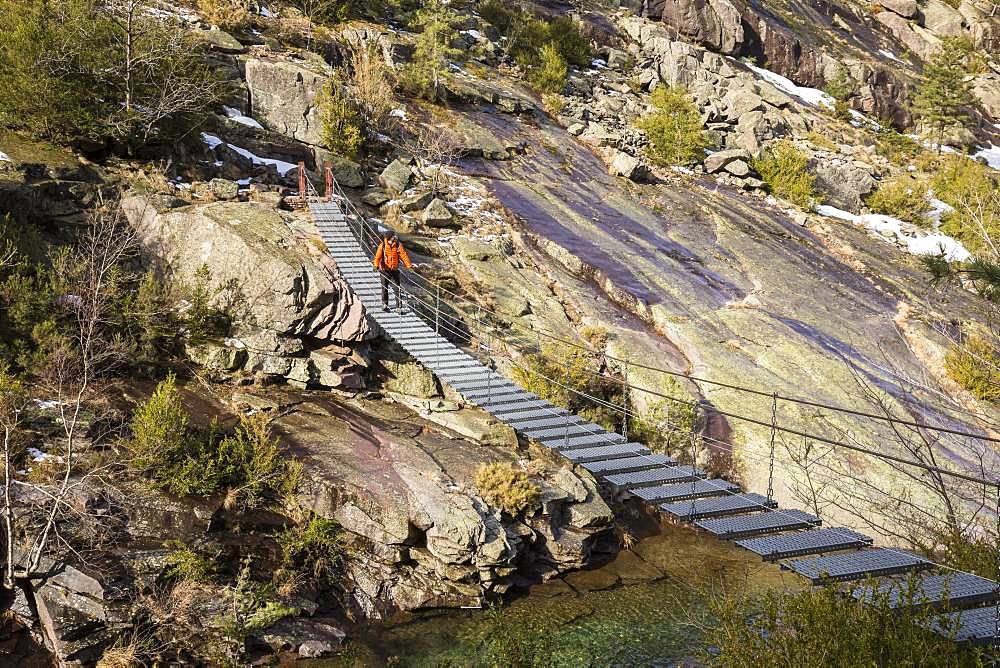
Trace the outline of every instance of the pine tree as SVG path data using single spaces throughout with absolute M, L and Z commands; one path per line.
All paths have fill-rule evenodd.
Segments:
M 529 82 L 539 90 L 546 93 L 561 93 L 566 85 L 568 67 L 566 61 L 560 53 L 557 46 L 554 42 L 550 42 L 541 48 L 539 64 L 533 67 L 528 74 Z
M 415 24 L 422 29 L 417 41 L 411 71 L 414 83 L 425 97 L 436 99 L 443 74 L 447 71 L 449 61 L 459 59 L 463 54 L 463 50 L 450 46 L 457 37 L 457 31 L 462 17 L 444 0 L 426 0 L 415 16 Z
M 956 125 L 965 125 L 971 121 L 967 109 L 975 101 L 971 83 L 967 78 L 967 60 L 971 53 L 971 46 L 967 39 L 959 37 L 949 37 L 942 40 L 941 48 L 924 67 L 923 76 L 914 100 L 913 111 L 922 123 L 933 130 L 937 138 L 938 152 L 940 152 L 945 131 L 948 127 Z
M 699 113 L 687 91 L 681 86 L 658 86 L 652 94 L 651 100 L 654 110 L 639 120 L 637 125 L 646 132 L 650 142 L 649 156 L 656 162 L 663 165 L 685 165 L 700 161 L 704 156 L 704 149 L 708 147 L 709 142 L 704 131 Z

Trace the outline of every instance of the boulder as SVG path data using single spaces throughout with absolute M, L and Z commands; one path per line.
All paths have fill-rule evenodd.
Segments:
M 433 398 L 441 396 L 437 382 L 432 372 L 427 368 L 416 362 L 400 362 L 384 359 L 380 362 L 387 375 L 381 384 L 385 390 L 419 398 Z
M 612 175 L 619 176 L 635 181 L 640 181 L 647 175 L 648 171 L 638 158 L 624 152 L 617 152 L 611 162 L 609 170 Z
M 230 180 L 218 178 L 214 178 L 208 184 L 207 188 L 214 198 L 220 200 L 233 200 L 238 198 L 239 190 L 239 184 Z
M 916 0 L 879 0 L 878 4 L 884 8 L 899 15 L 904 18 L 910 19 L 916 17 L 918 10 L 918 5 Z
M 251 102 L 251 115 L 267 128 L 311 145 L 320 145 L 322 124 L 317 106 L 317 98 L 332 73 L 332 69 L 320 59 L 305 61 L 294 61 L 274 56 L 246 58 L 245 67 L 245 78 Z
M 275 652 L 297 652 L 301 657 L 312 658 L 324 656 L 333 653 L 341 646 L 347 637 L 344 631 L 328 622 L 314 619 L 286 618 L 255 634 L 260 640 Z
M 726 164 L 725 169 L 728 173 L 738 177 L 743 177 L 749 175 L 751 170 L 747 161 L 743 159 L 737 159 Z
M 217 371 L 232 371 L 241 369 L 247 360 L 247 353 L 241 342 L 229 342 L 212 341 L 198 344 L 185 344 L 185 352 L 187 357 L 197 364 L 207 369 Z
M 444 201 L 439 198 L 435 198 L 431 202 L 424 210 L 422 214 L 422 219 L 425 224 L 431 227 L 452 227 L 454 224 L 454 214 L 448 207 Z
M 379 175 L 379 182 L 390 194 L 399 194 L 406 190 L 409 186 L 413 177 L 413 170 L 409 160 L 400 158 L 390 163 Z
M 332 156 L 326 160 L 330 163 L 333 177 L 338 184 L 344 187 L 354 189 L 363 187 L 366 183 L 365 177 L 360 165 L 346 158 L 338 156 Z
M 429 191 L 423 191 L 409 194 L 401 198 L 398 202 L 399 209 L 403 212 L 409 213 L 422 210 L 428 207 L 434 198 L 434 193 Z
M 236 54 L 245 52 L 246 50 L 242 43 L 230 34 L 214 26 L 206 30 L 194 30 L 194 34 L 197 40 L 201 41 L 210 50 L 228 54 Z
M 860 213 L 864 203 L 863 198 L 874 190 L 876 183 L 870 172 L 853 163 L 835 159 L 817 158 L 812 161 L 811 168 L 816 177 L 816 188 L 825 194 L 827 203 L 839 208 L 855 213 Z
M 662 17 L 663 22 L 674 29 L 683 39 L 701 44 L 713 51 L 729 55 L 737 55 L 744 40 L 743 20 L 739 9 L 730 0 L 665 0 Z
M 363 203 L 373 207 L 378 208 L 390 201 L 390 197 L 384 190 L 376 188 L 366 191 L 360 199 Z
M 921 25 L 925 27 L 937 37 L 957 37 L 963 35 L 963 18 L 959 11 L 941 0 L 927 0 L 922 9 Z
M 216 305 L 227 310 L 235 333 L 240 336 L 264 330 L 283 336 L 306 336 L 322 340 L 360 341 L 370 336 L 371 331 L 364 307 L 336 271 L 336 265 L 327 254 L 316 252 L 305 236 L 296 238 L 290 215 L 256 203 L 220 202 L 159 214 L 142 197 L 129 197 L 122 200 L 122 206 L 157 274 L 167 281 L 190 282 L 202 266 L 207 266 L 216 285 L 225 286 L 214 298 Z
M 995 119 L 1000 119 L 1000 74 L 987 74 L 976 77 L 973 81 L 973 91 L 980 101 L 986 111 Z
M 750 153 L 743 149 L 729 149 L 715 152 L 707 156 L 704 161 L 705 170 L 709 173 L 715 173 L 721 170 L 732 161 L 739 160 L 746 161 L 750 160 Z

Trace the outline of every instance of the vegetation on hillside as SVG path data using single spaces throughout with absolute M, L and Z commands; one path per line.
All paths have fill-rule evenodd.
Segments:
M 411 63 L 407 66 L 407 75 L 404 79 L 405 84 L 418 94 L 430 100 L 437 100 L 440 95 L 442 82 L 449 68 L 449 62 L 464 59 L 464 51 L 451 45 L 457 37 L 462 18 L 460 14 L 444 0 L 426 0 L 416 13 L 413 23 L 420 31 Z
M 637 126 L 646 132 L 650 142 L 649 157 L 656 163 L 662 165 L 690 165 L 704 160 L 704 150 L 710 146 L 710 142 L 703 128 L 700 115 L 690 95 L 682 86 L 669 86 L 661 85 L 654 90 L 651 96 L 652 111 L 638 120 Z
M 721 667 L 768 666 L 779 664 L 810 666 L 981 666 L 979 652 L 955 643 L 947 637 L 956 628 L 944 616 L 928 607 L 891 607 L 886 594 L 876 594 L 866 603 L 860 602 L 832 586 L 795 593 L 768 592 L 761 597 L 742 596 L 718 597 L 712 602 L 716 623 L 708 628 L 707 644 L 715 649 L 709 659 L 710 663 Z M 904 585 L 904 598 L 919 602 L 912 585 Z M 937 623 L 946 631 L 946 637 L 935 633 L 926 627 Z
M 968 65 L 972 50 L 972 44 L 964 37 L 944 37 L 938 51 L 924 66 L 921 81 L 913 100 L 913 112 L 923 125 L 933 132 L 939 151 L 949 127 L 967 125 L 971 120 L 968 112 L 975 99 L 971 83 L 968 78 Z
M 171 142 L 190 134 L 229 90 L 205 59 L 202 46 L 191 34 L 151 15 L 146 2 L 131 0 L 100 3 L 95 0 L 0 0 L 0 61 L 6 65 L 0 69 L 0 124 L 38 137 L 75 144 L 88 149 L 107 147 L 131 150 L 150 143 Z
M 474 474 L 473 482 L 480 495 L 489 505 L 502 510 L 512 517 L 516 517 L 522 513 L 538 505 L 540 498 L 540 488 L 531 481 L 526 473 L 512 464 L 504 461 L 481 465 Z
M 927 224 L 927 213 L 930 209 L 929 192 L 928 186 L 924 181 L 915 179 L 908 176 L 902 176 L 881 182 L 876 190 L 867 198 L 866 203 L 874 212 L 887 215 L 922 226 Z
M 786 199 L 803 208 L 813 209 L 821 200 L 815 186 L 816 177 L 808 171 L 809 157 L 789 141 L 783 140 L 772 143 L 763 157 L 753 162 L 753 166 L 774 195 Z

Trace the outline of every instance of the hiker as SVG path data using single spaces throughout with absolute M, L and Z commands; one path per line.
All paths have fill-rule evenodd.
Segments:
M 399 265 L 400 259 L 408 269 L 412 269 L 413 265 L 394 231 L 382 228 L 382 240 L 378 247 L 374 259 L 374 268 L 380 273 L 381 279 L 383 311 L 390 311 L 388 304 L 388 285 L 392 282 L 395 295 L 395 303 L 397 311 L 401 310 L 400 293 L 400 278 Z

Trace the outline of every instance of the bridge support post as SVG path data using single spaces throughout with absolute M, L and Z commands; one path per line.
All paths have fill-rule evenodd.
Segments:
M 304 201 L 307 199 L 307 195 L 306 174 L 304 161 L 300 161 L 298 164 L 298 173 L 299 195 Z
M 325 183 L 325 196 L 326 202 L 331 202 L 333 194 L 333 181 L 332 166 L 330 162 L 326 161 L 323 164 Z

